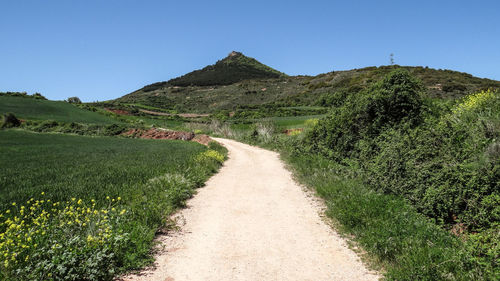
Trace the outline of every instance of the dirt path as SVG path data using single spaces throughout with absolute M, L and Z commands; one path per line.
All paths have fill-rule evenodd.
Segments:
M 200 189 L 197 195 L 188 202 L 188 208 L 181 211 L 178 215 L 181 222 L 181 232 L 161 238 L 166 245 L 166 249 L 157 259 L 157 267 L 138 276 L 128 276 L 125 280 L 159 280 L 163 281 L 182 280 L 377 280 L 378 276 L 368 271 L 361 263 L 355 253 L 347 248 L 346 243 L 319 217 L 320 207 L 302 188 L 293 181 L 290 173 L 284 167 L 277 153 L 225 139 L 216 139 L 229 149 L 229 158 L 218 174 L 211 178 L 205 187 Z

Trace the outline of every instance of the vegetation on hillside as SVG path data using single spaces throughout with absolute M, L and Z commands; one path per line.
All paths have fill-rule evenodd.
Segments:
M 401 68 L 405 69 L 422 82 L 422 86 L 426 89 L 425 93 L 428 97 L 444 99 L 454 99 L 472 93 L 491 88 L 500 88 L 500 82 L 492 80 L 474 77 L 470 74 L 447 70 L 437 70 L 425 67 L 401 67 L 395 65 L 391 66 L 370 67 L 345 71 L 336 71 L 315 76 L 301 76 L 244 80 L 227 85 L 200 86 L 195 84 L 191 85 L 176 86 L 166 83 L 157 83 L 131 93 L 113 101 L 114 104 L 139 104 L 183 112 L 216 113 L 222 111 L 235 111 L 249 106 L 256 107 L 337 106 L 333 102 L 339 97 L 357 93 L 368 88 L 396 68 Z M 255 109 L 246 108 L 250 111 L 254 111 Z
M 476 231 L 489 228 L 500 221 L 500 192 L 498 188 L 500 177 L 500 155 L 497 151 L 500 134 L 500 93 L 487 90 L 468 96 L 448 110 L 439 111 L 423 102 L 419 84 L 406 71 L 395 71 L 368 90 L 352 96 L 341 106 L 333 109 L 330 116 L 320 121 L 307 135 L 306 143 L 311 151 L 319 153 L 339 163 L 347 159 L 358 161 L 365 174 L 365 182 L 377 190 L 402 196 L 411 202 L 420 212 L 433 219 L 439 224 L 444 224 L 450 228 L 454 226 Z
M 167 82 L 157 83 L 144 87 L 142 90 L 146 92 L 151 91 L 166 85 L 186 87 L 184 86 L 204 86 L 227 85 L 245 80 L 254 79 L 260 79 L 286 77 L 286 75 L 259 62 L 253 58 L 248 57 L 238 52 L 233 51 L 225 58 L 216 62 L 214 65 L 210 65 L 202 69 L 191 72 L 177 78 L 172 79 Z
M 44 96 L 39 93 L 35 93 L 31 95 L 29 95 L 25 92 L 0 92 L 0 97 L 5 96 L 11 96 L 28 98 L 32 98 L 36 99 L 47 100 Z
M 2 168 L 0 172 L 0 280 L 111 280 L 116 273 L 128 269 L 138 268 L 151 261 L 151 248 L 156 231 L 168 224 L 168 217 L 175 209 L 184 205 L 184 201 L 192 195 L 195 188 L 201 186 L 209 176 L 217 170 L 225 158 L 225 149 L 213 143 L 209 148 L 192 142 L 143 140 L 105 137 L 88 137 L 52 134 L 37 134 L 15 130 L 2 130 L 0 134 L 0 161 Z

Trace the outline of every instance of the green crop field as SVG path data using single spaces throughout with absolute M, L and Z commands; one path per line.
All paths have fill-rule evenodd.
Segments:
M 19 118 L 33 120 L 51 120 L 63 122 L 73 122 L 99 124 L 106 124 L 119 123 L 119 121 L 107 116 L 94 112 L 82 109 L 66 102 L 58 101 L 52 101 L 12 96 L 0 96 L 0 115 L 10 112 L 14 114 Z
M 176 209 L 184 205 L 184 201 L 192 195 L 195 188 L 201 186 L 210 175 L 217 170 L 224 159 L 225 149 L 215 144 L 208 148 L 197 143 L 179 141 L 130 139 L 114 137 L 96 137 L 54 134 L 40 134 L 17 130 L 2 130 L 0 134 L 0 233 L 0 279 L 31 280 L 62 279 L 71 272 L 77 280 L 86 279 L 108 280 L 119 271 L 139 267 L 150 261 L 152 241 L 157 230 L 168 222 L 167 216 Z
M 0 204 L 4 207 L 6 203 L 13 201 L 25 201 L 32 196 L 44 191 L 50 199 L 61 201 L 74 197 L 91 198 L 100 201 L 107 196 L 125 196 L 139 184 L 143 183 L 149 179 L 167 172 L 179 172 L 188 165 L 191 157 L 204 150 L 204 147 L 196 143 L 176 141 L 160 141 L 104 137 L 87 137 L 47 134 L 37 134 L 19 131 L 0 131 L 0 161 L 2 168 L 0 175 Z
M 301 116 L 281 117 L 277 117 L 271 118 L 275 123 L 278 128 L 283 129 L 303 128 L 308 120 L 314 119 L 318 119 L 327 116 L 325 115 L 311 115 L 307 116 Z

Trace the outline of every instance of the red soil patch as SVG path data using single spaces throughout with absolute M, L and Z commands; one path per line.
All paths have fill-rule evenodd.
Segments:
M 132 115 L 129 111 L 117 109 L 115 109 L 106 108 L 104 109 L 110 112 L 112 112 L 119 115 Z
M 208 146 L 208 143 L 212 141 L 213 141 L 208 135 L 200 134 L 199 135 L 195 135 L 195 136 L 192 140 L 192 141 L 197 142 L 204 145 Z
M 173 131 L 162 130 L 153 128 L 147 130 L 141 129 L 132 129 L 126 132 L 122 133 L 122 135 L 145 139 L 158 139 L 179 140 L 183 140 L 188 141 L 193 139 L 195 135 L 191 132 Z
M 203 145 L 208 146 L 209 142 L 214 141 L 207 135 L 202 134 L 196 135 L 191 132 L 175 131 L 171 131 L 163 129 L 152 128 L 147 130 L 143 129 L 132 129 L 128 131 L 121 134 L 122 135 L 131 137 L 135 138 L 150 139 L 157 139 L 178 140 L 191 141 L 199 143 Z

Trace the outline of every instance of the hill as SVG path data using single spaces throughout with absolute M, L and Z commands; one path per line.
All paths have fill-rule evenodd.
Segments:
M 213 113 L 222 110 L 234 110 L 238 108 L 258 107 L 263 105 L 284 107 L 297 106 L 309 106 L 313 105 L 328 106 L 328 95 L 337 94 L 349 94 L 356 93 L 366 88 L 396 68 L 403 68 L 422 81 L 430 97 L 449 99 L 458 98 L 470 93 L 489 88 L 500 88 L 500 81 L 478 78 L 466 73 L 448 70 L 438 70 L 425 67 L 396 66 L 369 67 L 344 71 L 336 71 L 314 76 L 279 76 L 277 72 L 267 72 L 275 74 L 264 77 L 257 77 L 247 80 L 240 80 L 227 85 L 228 81 L 234 81 L 234 75 L 230 73 L 230 67 L 223 68 L 228 71 L 212 71 L 218 75 L 211 83 L 207 82 L 211 79 L 210 69 L 220 69 L 224 64 L 230 65 L 235 61 L 250 59 L 242 55 L 236 54 L 205 68 L 165 82 L 152 84 L 112 101 L 116 104 L 139 104 L 183 112 Z M 240 77 L 251 77 L 250 73 L 246 76 L 239 73 Z
M 69 103 L 61 101 L 51 101 L 42 99 L 30 98 L 30 96 L 14 96 L 0 93 L 0 115 L 10 112 L 16 115 L 18 118 L 32 120 L 51 120 L 63 122 L 75 122 L 97 124 L 108 124 L 117 123 L 117 120 L 99 113 L 83 109 Z
M 215 64 L 207 66 L 202 69 L 193 71 L 177 78 L 172 79 L 166 82 L 161 82 L 146 86 L 141 90 L 146 91 L 151 91 L 167 85 L 182 87 L 191 86 L 204 86 L 227 85 L 245 80 L 254 79 L 274 78 L 285 77 L 286 75 L 272 68 L 261 63 L 255 59 L 246 56 L 239 52 L 233 51 L 225 58 L 216 62 Z

